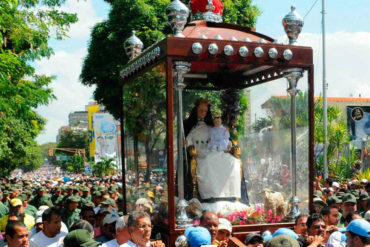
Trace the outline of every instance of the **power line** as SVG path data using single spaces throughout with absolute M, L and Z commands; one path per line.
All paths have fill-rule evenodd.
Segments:
M 304 14 L 303 21 L 306 17 L 311 11 L 318 1 L 319 0 L 316 0 L 313 4 L 305 15 Z

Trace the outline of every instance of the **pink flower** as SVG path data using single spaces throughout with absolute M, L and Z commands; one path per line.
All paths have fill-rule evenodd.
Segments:
M 241 225 L 246 225 L 246 222 L 243 220 L 238 223 Z

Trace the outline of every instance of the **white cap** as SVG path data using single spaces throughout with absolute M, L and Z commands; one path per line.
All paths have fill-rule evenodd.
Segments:
M 104 217 L 103 221 L 103 225 L 110 224 L 111 224 L 117 221 L 119 218 L 118 214 L 114 213 L 110 213 L 112 214 L 108 214 Z
M 339 188 L 340 187 L 338 182 L 333 182 L 332 184 L 332 188 L 333 187 Z
M 219 218 L 219 221 L 218 230 L 227 230 L 231 235 L 232 231 L 232 227 L 231 224 L 227 219 L 223 218 Z
M 365 183 L 364 184 L 368 183 L 368 180 L 367 179 L 363 179 L 362 178 L 361 183 Z

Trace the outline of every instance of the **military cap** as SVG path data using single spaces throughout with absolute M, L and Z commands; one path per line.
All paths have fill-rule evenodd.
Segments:
M 102 195 L 100 191 L 95 191 L 93 194 L 93 196 L 101 197 Z
M 352 203 L 356 204 L 357 202 L 356 198 L 352 193 L 348 193 L 344 195 L 342 201 L 342 203 Z
M 327 202 L 329 206 L 333 204 L 337 204 L 335 203 L 341 204 L 342 202 L 342 200 L 338 198 L 338 197 L 334 195 L 334 196 L 329 197 L 327 200 Z
M 91 235 L 89 231 L 85 229 L 78 229 L 68 233 L 64 239 L 64 246 L 67 247 L 73 247 L 77 246 L 86 247 L 95 247 L 101 245 L 101 243 L 94 240 Z
M 88 201 L 84 203 L 82 207 L 86 207 L 94 209 L 95 208 L 95 204 L 92 202 L 90 201 Z
M 116 205 L 115 201 L 111 198 L 108 198 L 106 199 L 100 204 L 104 205 L 115 206 Z
M 316 190 L 313 192 L 313 196 L 316 197 L 321 197 L 322 196 L 322 192 L 320 190 Z
M 67 201 L 72 202 L 80 202 L 80 201 L 79 197 L 75 196 L 69 196 L 67 199 Z
M 9 195 L 11 193 L 7 190 L 4 190 L 3 194 L 5 195 Z
M 116 189 L 114 188 L 110 188 L 108 192 L 108 193 L 113 194 L 113 193 L 117 193 Z
M 86 192 L 90 192 L 90 189 L 87 187 L 82 187 L 82 191 Z
M 362 192 L 359 197 L 359 200 L 362 201 L 370 199 L 370 198 L 367 192 Z

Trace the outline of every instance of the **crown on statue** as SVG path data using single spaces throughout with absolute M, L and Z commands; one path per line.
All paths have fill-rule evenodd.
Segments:
M 223 10 L 224 6 L 220 0 L 191 0 L 190 4 L 193 16 L 194 15 L 198 13 L 199 13 L 203 15 L 203 19 L 209 22 L 218 22 L 216 23 L 222 22 L 222 18 Z

